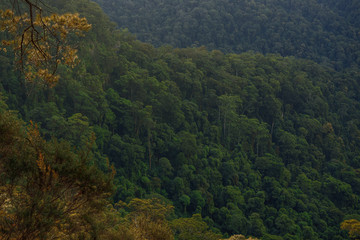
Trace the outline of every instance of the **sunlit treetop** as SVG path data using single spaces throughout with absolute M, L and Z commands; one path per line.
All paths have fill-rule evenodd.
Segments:
M 348 231 L 350 239 L 360 239 L 360 221 L 359 221 L 355 219 L 350 219 L 342 222 L 340 227 L 341 227 L 342 230 L 344 230 Z
M 40 5 L 27 0 L 23 0 L 28 9 L 24 12 L 19 10 L 0 10 L 0 31 L 8 33 L 8 38 L 2 41 L 3 46 L 2 51 L 12 50 L 14 52 L 17 65 L 24 74 L 26 81 L 33 83 L 40 83 L 51 87 L 55 85 L 59 79 L 59 77 L 56 72 L 59 64 L 63 64 L 73 68 L 79 61 L 76 54 L 77 50 L 70 46 L 67 41 L 69 35 L 72 34 L 82 35 L 83 32 L 92 29 L 85 18 L 81 18 L 78 14 L 69 13 L 61 15 L 53 14 L 45 16 Z M 13 9 L 21 9 L 14 5 Z

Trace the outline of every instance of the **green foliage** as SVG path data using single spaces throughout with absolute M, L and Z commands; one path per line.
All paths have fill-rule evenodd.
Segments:
M 58 142 L 54 140 L 47 142 L 41 138 L 36 125 L 32 125 L 25 129 L 24 124 L 20 121 L 10 111 L 0 111 L 0 131 L 1 135 L 0 146 L 1 175 L 0 182 L 1 195 L 0 208 L 0 237 L 12 239 L 31 239 L 56 237 L 66 239 L 75 237 L 95 235 L 93 221 L 103 209 L 113 189 L 111 172 L 104 175 L 93 163 L 90 147 L 90 143 L 77 152 L 73 152 L 70 145 L 66 142 Z
M 209 230 L 207 225 L 202 219 L 201 215 L 199 214 L 195 214 L 190 218 L 182 218 L 176 219 L 171 222 L 171 227 L 175 233 L 176 238 L 180 240 L 217 240 L 222 236 L 220 235 L 215 233 L 210 230 Z
M 0 119 L 7 130 L 0 133 L 0 150 L 18 152 L 9 166 L 13 171 L 4 171 L 10 180 L 18 179 L 19 184 L 27 184 L 20 172 L 26 173 L 39 169 L 26 164 L 33 151 L 26 141 L 20 141 L 25 147 L 13 143 L 9 135 L 24 136 L 19 122 L 5 109 L 7 105 L 26 121 L 33 120 L 42 125 L 40 130 L 46 140 L 43 155 L 50 161 L 57 153 L 66 155 L 70 160 L 56 166 L 56 170 L 66 172 L 87 186 L 86 179 L 97 185 L 99 171 L 92 170 L 79 172 L 74 169 L 79 163 L 81 147 L 95 133 L 94 146 L 88 146 L 90 159 L 84 167 L 99 165 L 103 170 L 107 170 L 107 158 L 116 168 L 114 201 L 130 202 L 133 209 L 121 207 L 115 211 L 110 207 L 92 224 L 94 233 L 108 226 L 109 230 L 101 239 L 140 239 L 147 233 L 156 239 L 161 232 L 171 240 L 173 236 L 164 216 L 166 210 L 143 198 L 155 193 L 174 202 L 173 225 L 176 237 L 187 239 L 218 239 L 221 231 L 225 236 L 241 234 L 254 236 L 263 239 L 347 239 L 346 233 L 340 229 L 340 223 L 349 216 L 360 215 L 358 207 L 360 188 L 360 132 L 359 75 L 356 64 L 342 73 L 303 59 L 255 53 L 228 54 L 199 48 L 174 49 L 168 46 L 156 47 L 137 41 L 127 30 L 117 30 L 98 6 L 86 0 L 70 1 L 48 1 L 60 11 L 80 11 L 94 27 L 84 39 L 71 38 L 79 47 L 80 64 L 72 70 L 59 65 L 60 82 L 52 89 L 30 88 L 12 68 L 12 55 L 0 51 L 0 91 L 5 100 L 0 100 L 0 112 L 6 112 Z M 265 23 L 277 25 L 270 34 L 274 39 L 265 34 L 266 42 L 265 53 L 270 49 L 278 49 L 281 53 L 307 57 L 328 63 L 324 56 L 334 57 L 325 50 L 339 51 L 334 47 L 344 44 L 334 35 L 330 44 L 323 44 L 324 48 L 308 44 L 307 54 L 293 54 L 292 45 L 276 35 L 279 29 L 287 25 L 285 35 L 297 36 L 287 40 L 297 43 L 302 40 L 291 29 L 309 34 L 314 31 L 291 26 L 298 15 L 294 14 L 288 19 L 285 9 L 297 14 L 306 10 L 305 16 L 318 12 L 311 27 L 322 26 L 315 19 L 324 17 L 324 11 L 328 11 L 325 2 L 321 11 L 317 2 L 309 2 L 291 1 L 293 5 L 273 10 L 275 1 L 242 1 L 231 4 L 243 4 L 244 8 L 231 8 L 240 16 L 246 11 L 248 17 L 261 6 L 266 13 L 261 18 L 270 14 L 282 17 Z M 256 36 L 258 25 L 250 24 L 250 18 L 236 23 L 245 24 L 243 36 L 255 45 L 261 47 Z M 193 2 L 187 11 L 202 12 L 196 5 L 205 5 L 204 1 Z M 50 138 L 70 141 L 78 152 L 74 153 L 73 148 Z M 354 55 L 348 54 L 334 65 L 347 65 L 346 58 Z M 239 51 L 252 49 L 237 40 Z M 194 25 L 191 21 L 184 21 L 184 27 Z M 218 29 L 217 36 L 228 36 Z M 333 1 L 328 1 L 332 8 L 338 5 Z M 137 231 L 136 223 L 142 226 L 142 231 Z M 148 219 L 156 219 L 147 226 Z M 358 18 L 353 14 L 351 22 Z M 174 6 L 180 1 L 171 1 Z M 350 50 L 356 54 L 356 47 Z M 193 226 L 195 234 L 190 233 Z

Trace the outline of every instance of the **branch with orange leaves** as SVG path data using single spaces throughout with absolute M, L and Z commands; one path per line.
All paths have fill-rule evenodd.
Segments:
M 28 10 L 23 14 L 17 14 L 12 10 L 0 10 L 0 31 L 9 33 L 10 38 L 2 41 L 3 51 L 9 48 L 14 52 L 17 65 L 24 74 L 26 81 L 33 83 L 40 83 L 52 87 L 58 82 L 59 78 L 56 72 L 59 64 L 63 64 L 73 68 L 78 63 L 77 50 L 70 46 L 67 42 L 68 36 L 73 33 L 80 35 L 85 31 L 91 30 L 91 26 L 85 18 L 81 18 L 78 14 L 72 14 L 70 13 L 61 15 L 55 14 L 44 16 L 41 7 L 28 0 L 22 0 L 28 5 Z

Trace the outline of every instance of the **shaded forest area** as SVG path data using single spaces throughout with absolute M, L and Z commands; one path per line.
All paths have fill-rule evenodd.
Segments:
M 266 54 L 250 52 L 225 54 L 218 50 L 209 51 L 205 47 L 175 48 L 168 46 L 158 47 L 139 41 L 128 30 L 118 30 L 97 4 L 87 0 L 48 0 L 53 12 L 78 12 L 92 24 L 92 29 L 83 37 L 75 36 L 69 41 L 78 47 L 80 63 L 74 69 L 60 64 L 58 68 L 59 82 L 52 88 L 27 83 L 21 73 L 14 71 L 13 53 L 0 51 L 0 90 L 6 101 L 0 101 L 0 132 L 22 146 L 26 156 L 30 156 L 36 144 L 28 145 L 25 133 L 38 128 L 28 127 L 26 131 L 18 118 L 37 123 L 44 143 L 35 148 L 47 155 L 46 159 L 58 159 L 56 154 L 67 157 L 87 171 L 80 172 L 75 168 L 64 169 L 51 160 L 46 171 L 65 172 L 91 194 L 98 190 L 103 198 L 102 213 L 90 211 L 85 205 L 86 216 L 72 216 L 83 224 L 81 230 L 94 235 L 78 235 L 91 238 L 97 234 L 104 239 L 140 239 L 145 231 L 149 239 L 196 239 L 214 239 L 239 234 L 265 239 L 348 239 L 348 233 L 340 229 L 340 224 L 347 219 L 360 219 L 359 199 L 360 189 L 360 76 L 356 61 L 351 60 L 356 54 L 356 48 L 349 48 L 350 54 L 338 59 L 337 67 L 352 66 L 341 71 L 310 60 L 281 55 L 299 55 L 287 53 Z M 15 177 L 19 170 L 37 178 L 43 169 L 40 155 L 28 158 L 36 165 L 20 170 L 23 155 L 17 153 L 11 160 L 20 165 L 7 165 L 15 175 L 2 175 L 1 184 L 14 182 L 31 193 L 24 179 Z M 344 34 L 341 38 L 345 47 L 359 41 Z M 303 56 L 317 61 L 325 56 L 326 49 L 318 48 L 325 53 Z M 102 177 L 92 179 L 90 187 L 80 181 L 93 175 Z M 117 169 L 112 181 L 108 160 Z M 4 158 L 5 143 L 0 142 L 0 157 Z M 88 149 L 88 159 L 80 161 L 84 149 Z M 199 234 L 190 233 L 191 226 L 195 226 Z M 268 51 L 245 47 L 239 50 Z M 350 21 L 356 26 L 357 16 L 353 15 Z M 104 226 L 108 226 L 109 232 L 99 233 Z M 96 221 L 82 221 L 91 215 Z M 63 152 L 56 152 L 59 143 Z M 267 44 L 276 44 L 269 38 Z M 338 8 L 335 1 L 330 7 Z M 330 43 L 342 45 L 338 40 Z M 93 134 L 96 138 L 91 146 Z M 311 43 L 318 42 L 304 38 Z M 163 238 L 154 233 L 162 233 Z
M 239 1 L 227 0 L 175 0 L 94 0 L 100 4 L 113 21 L 117 23 L 120 28 L 127 28 L 141 40 L 158 46 L 169 44 L 175 47 L 204 46 L 211 50 L 217 49 L 227 53 L 232 52 L 239 53 L 250 51 L 258 52 L 263 54 L 270 53 L 276 53 L 282 56 L 294 56 L 313 60 L 326 66 L 334 67 L 339 70 L 350 67 L 354 65 L 358 66 L 360 62 L 360 50 L 359 43 L 360 39 L 359 2 L 355 0 L 346 1 L 308 0 L 243 0 Z

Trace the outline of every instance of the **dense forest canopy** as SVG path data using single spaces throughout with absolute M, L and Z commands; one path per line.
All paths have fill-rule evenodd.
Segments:
M 262 53 L 277 53 L 283 56 L 293 56 L 310 59 L 322 64 L 340 69 L 347 68 L 360 63 L 360 48 L 358 43 L 360 39 L 359 2 L 355 0 L 350 1 L 292 0 L 287 1 L 273 0 L 201 0 L 197 1 L 189 0 L 176 1 L 172 0 L 95 0 L 102 6 L 104 10 L 120 28 L 127 28 L 141 40 L 159 46 L 165 44 L 169 44 L 175 47 L 184 47 L 205 45 L 210 50 L 217 49 L 227 52 L 234 52 L 239 53 L 250 50 Z
M 358 41 L 344 24 L 343 32 L 330 28 L 324 32 L 311 29 L 315 26 L 308 21 L 309 34 L 320 34 L 318 43 L 306 35 L 298 41 L 308 41 L 309 50 L 313 55 L 299 55 L 291 51 L 289 37 L 280 35 L 276 41 L 265 34 L 266 46 L 281 44 L 290 48 L 284 52 L 262 55 L 269 50 L 242 45 L 238 53 L 226 53 L 201 47 L 176 48 L 166 45 L 158 47 L 139 41 L 127 30 L 119 30 L 97 4 L 88 0 L 47 0 L 48 11 L 60 14 L 77 12 L 91 24 L 91 30 L 83 36 L 70 36 L 67 43 L 77 48 L 80 61 L 75 67 L 59 64 L 57 71 L 60 77 L 56 85 L 51 88 L 25 81 L 24 74 L 14 69 L 14 52 L 0 51 L 0 192 L 0 213 L 0 236 L 17 237 L 32 229 L 34 236 L 46 237 L 53 233 L 68 239 L 74 236 L 85 239 L 217 239 L 239 234 L 265 239 L 346 239 L 358 237 L 360 182 L 360 75 L 356 61 Z M 356 9 L 344 7 L 336 2 L 298 1 L 293 0 L 291 10 L 294 14 L 309 9 L 302 19 L 319 9 L 317 17 L 348 22 L 356 30 L 357 22 Z M 262 6 L 267 14 L 271 14 L 275 1 L 232 2 L 249 8 L 230 7 L 244 17 Z M 79 189 L 79 196 L 89 199 L 75 215 L 61 214 Z M 212 1 L 192 1 L 188 8 L 211 12 Z M 339 45 L 352 54 L 334 58 L 326 51 Z M 285 2 L 279 2 L 280 21 L 291 25 L 293 18 L 286 17 Z M 321 37 L 332 32 L 331 47 L 321 48 Z M 63 182 L 76 187 L 63 198 L 57 198 L 59 192 L 68 191 Z M 149 10 L 154 6 L 166 6 L 166 1 L 154 1 L 144 6 Z M 9 225 L 18 222 L 18 231 L 11 236 Z M 42 181 L 47 184 L 31 188 L 32 183 Z M 179 29 L 172 37 L 187 35 Z M 217 36 L 230 37 L 224 31 Z M 1 39 L 7 39 L 7 33 L 1 33 Z M 187 1 L 173 1 L 174 6 Z M 0 3 L 1 9 L 6 9 L 5 3 Z M 132 1 L 135 18 L 136 4 Z M 173 28 L 163 22 L 162 27 Z M 234 236 L 230 239 L 245 238 Z

